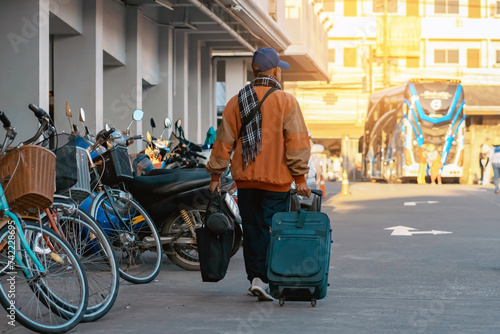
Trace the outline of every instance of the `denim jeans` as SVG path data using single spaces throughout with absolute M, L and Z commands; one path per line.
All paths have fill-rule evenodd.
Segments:
M 492 163 L 492 166 L 494 174 L 494 179 L 495 191 L 497 191 L 499 190 L 499 186 L 500 168 L 500 163 Z
M 278 212 L 285 212 L 289 211 L 290 203 L 290 196 L 289 192 L 278 192 L 256 189 L 238 189 L 238 204 L 242 220 L 243 232 L 243 251 L 245 266 L 247 277 L 250 282 L 257 277 L 266 283 L 268 282 L 267 275 L 267 267 L 266 262 L 267 252 L 271 237 L 270 230 L 273 215 Z

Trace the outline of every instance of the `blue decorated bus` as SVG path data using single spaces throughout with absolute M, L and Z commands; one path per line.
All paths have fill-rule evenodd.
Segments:
M 363 154 L 362 172 L 364 177 L 373 180 L 386 180 L 387 182 L 406 181 L 417 178 L 419 166 L 418 149 L 424 144 L 433 144 L 440 155 L 443 166 L 441 170 L 442 179 L 457 181 L 462 175 L 464 157 L 465 113 L 465 103 L 463 89 L 460 80 L 420 79 L 412 79 L 399 86 L 390 88 L 375 93 L 370 96 L 366 119 L 364 135 L 360 139 L 360 149 Z

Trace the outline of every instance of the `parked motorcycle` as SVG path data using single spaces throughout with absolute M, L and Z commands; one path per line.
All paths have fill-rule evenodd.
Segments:
M 165 253 L 173 263 L 186 270 L 199 270 L 199 263 L 196 239 L 195 229 L 203 225 L 208 202 L 211 196 L 208 187 L 211 178 L 204 169 L 196 168 L 188 169 L 168 169 L 154 170 L 147 176 L 136 176 L 132 181 L 128 183 L 127 188 L 151 216 L 159 231 L 162 245 Z M 222 194 L 224 200 L 220 209 L 231 221 L 235 230 L 235 241 L 233 245 L 233 255 L 237 252 L 241 245 L 242 239 L 241 221 L 237 205 L 233 198 L 227 191 L 233 183 L 227 172 L 221 176 Z
M 145 176 L 135 176 L 131 179 L 123 180 L 122 185 L 124 189 L 131 193 L 152 219 L 160 234 L 160 239 L 164 252 L 173 263 L 186 270 L 199 270 L 199 264 L 195 230 L 203 224 L 205 213 L 211 194 L 208 190 L 210 179 L 204 168 L 177 168 L 173 169 L 153 169 Z M 235 241 L 233 247 L 233 255 L 238 251 L 242 243 L 242 233 L 238 207 L 232 196 L 226 193 L 233 183 L 227 172 L 221 176 L 222 194 L 224 200 L 220 209 L 231 221 L 235 230 Z M 115 130 L 110 136 L 109 147 L 116 145 L 126 145 L 130 137 L 127 130 L 124 135 Z M 195 145 L 187 142 L 184 137 L 180 122 L 176 122 L 177 137 L 180 143 L 175 147 L 185 147 L 191 150 Z M 151 138 L 148 142 L 155 143 L 159 142 Z

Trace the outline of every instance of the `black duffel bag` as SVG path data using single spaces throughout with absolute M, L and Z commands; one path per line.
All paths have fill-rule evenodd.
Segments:
M 235 233 L 234 228 L 226 215 L 221 210 L 221 196 L 216 189 L 213 193 L 209 201 L 206 212 L 204 224 L 201 228 L 196 229 L 197 242 L 202 281 L 207 282 L 217 282 L 225 277 L 231 256 Z M 217 203 L 214 203 L 214 199 L 217 199 Z

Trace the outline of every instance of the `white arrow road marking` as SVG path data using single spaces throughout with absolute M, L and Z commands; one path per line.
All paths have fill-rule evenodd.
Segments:
M 402 226 L 395 226 L 393 227 L 385 228 L 385 230 L 393 230 L 393 233 L 392 231 L 391 235 L 404 236 L 412 236 L 410 230 L 417 230 L 415 229 L 410 227 Z
M 452 232 L 435 230 L 429 231 L 419 231 L 416 229 L 411 227 L 401 226 L 395 226 L 393 227 L 385 228 L 385 230 L 392 230 L 391 236 L 411 236 L 415 234 L 430 234 L 434 235 L 445 234 L 450 234 L 454 232 Z
M 416 206 L 418 204 L 436 204 L 440 202 L 438 201 L 417 201 L 413 202 L 404 202 L 404 206 Z
M 417 234 L 431 234 L 435 235 L 442 234 L 451 234 L 452 232 L 445 231 L 433 230 L 431 231 L 412 231 L 411 233 L 412 235 Z

